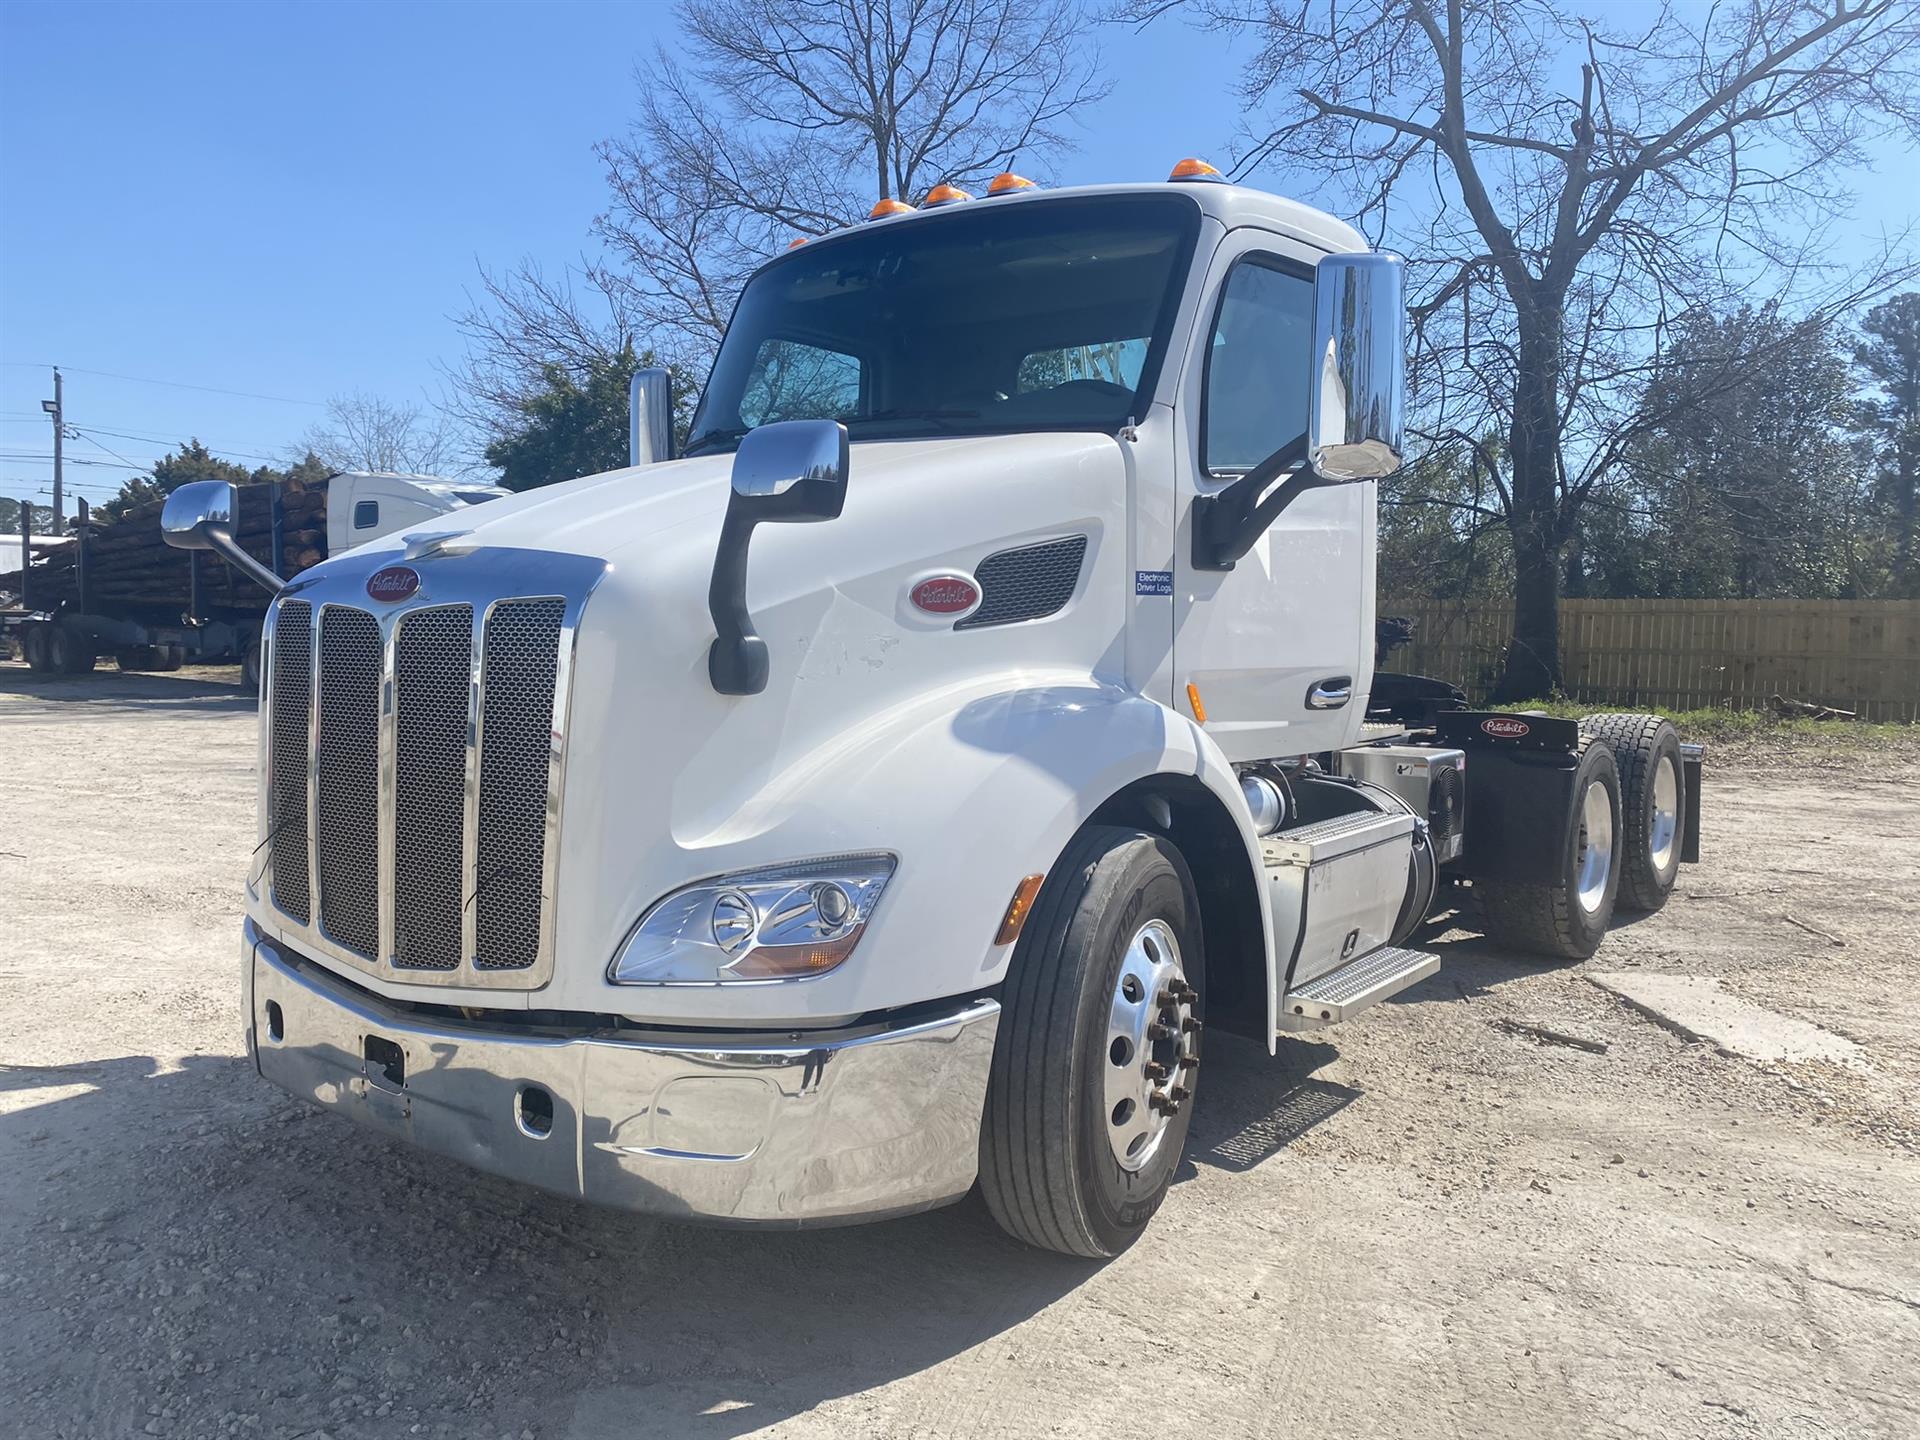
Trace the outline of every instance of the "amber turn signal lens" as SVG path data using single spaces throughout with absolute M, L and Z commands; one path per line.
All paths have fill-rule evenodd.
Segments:
M 915 207 L 900 200 L 888 198 L 878 201 L 869 213 L 868 220 L 875 220 L 895 215 L 912 213 Z
M 1036 182 L 1011 172 L 1002 172 L 994 177 L 987 186 L 987 194 L 998 195 L 1036 187 Z
M 1196 720 L 1203 724 L 1207 722 L 1207 713 L 1196 684 L 1188 683 L 1186 689 L 1191 709 Z
M 1030 874 L 1022 879 L 1016 887 L 994 941 L 995 946 L 1004 946 L 1012 943 L 1016 940 L 1036 898 L 1044 877 L 1040 874 Z
M 929 191 L 924 202 L 926 206 L 931 207 L 961 201 L 968 201 L 973 198 L 970 193 L 953 185 L 943 183 Z
M 1214 181 L 1223 181 L 1224 177 L 1218 169 L 1204 161 L 1190 157 L 1181 160 L 1174 166 L 1169 176 L 1170 181 L 1189 181 L 1193 180 Z

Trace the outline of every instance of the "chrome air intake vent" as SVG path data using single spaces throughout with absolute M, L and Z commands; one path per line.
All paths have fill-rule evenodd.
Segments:
M 963 630 L 1043 618 L 1063 610 L 1075 591 L 1087 547 L 1087 536 L 1075 536 L 999 552 L 982 559 L 974 574 L 984 597 L 975 612 L 955 623 L 954 629 Z
M 288 942 L 367 973 L 415 983 L 530 988 L 550 975 L 560 795 L 573 640 L 586 599 L 605 566 L 585 558 L 502 551 L 427 570 L 414 604 L 370 604 L 360 576 L 327 577 L 275 606 L 268 662 L 266 782 L 272 900 Z M 486 593 L 529 582 L 561 582 L 554 594 Z

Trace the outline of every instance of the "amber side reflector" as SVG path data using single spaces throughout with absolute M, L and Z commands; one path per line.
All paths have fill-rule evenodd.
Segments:
M 789 250 L 800 247 L 806 243 L 806 237 L 797 237 L 790 241 L 786 248 Z
M 1192 683 L 1187 683 L 1186 690 L 1192 712 L 1196 720 L 1203 724 L 1207 722 L 1207 713 L 1196 685 Z
M 987 186 L 987 194 L 998 195 L 1037 187 L 1034 181 L 1010 172 L 1002 172 L 994 177 Z
M 970 201 L 973 197 L 970 193 L 953 185 L 942 183 L 929 191 L 924 202 L 926 206 L 931 207 L 962 201 Z
M 912 213 L 915 207 L 902 201 L 889 198 L 878 201 L 869 213 L 868 220 L 875 220 L 894 215 Z
M 999 947 L 1010 944 L 1016 940 L 1036 898 L 1044 877 L 1039 874 L 1030 874 L 1019 882 L 1011 899 L 993 943 Z
M 1189 157 L 1181 160 L 1174 166 L 1169 176 L 1169 181 L 1204 181 L 1223 182 L 1224 178 L 1217 168 L 1200 159 Z

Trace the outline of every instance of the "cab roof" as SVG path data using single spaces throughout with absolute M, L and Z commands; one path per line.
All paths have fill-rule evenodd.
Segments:
M 816 238 L 823 241 L 880 227 L 938 223 L 940 217 L 954 213 L 977 213 L 1005 207 L 1046 204 L 1059 199 L 1178 194 L 1192 201 L 1202 213 L 1228 228 L 1256 226 L 1283 234 L 1333 254 L 1371 249 L 1364 236 L 1352 226 L 1324 211 L 1250 187 L 1215 181 L 1167 181 L 1027 189 L 949 203 L 870 220 Z

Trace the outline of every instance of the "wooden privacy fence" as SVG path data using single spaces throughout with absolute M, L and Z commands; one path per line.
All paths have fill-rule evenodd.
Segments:
M 1772 694 L 1857 711 L 1863 720 L 1920 720 L 1920 600 L 1871 601 L 1719 600 L 1562 600 L 1560 612 L 1561 661 L 1567 689 L 1574 698 L 1600 703 L 1668 708 L 1763 708 Z M 1512 630 L 1511 604 L 1381 598 L 1378 614 L 1411 617 L 1417 622 L 1413 644 L 1384 659 L 1385 668 L 1442 677 L 1464 685 L 1475 702 L 1484 699 L 1502 670 Z

